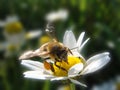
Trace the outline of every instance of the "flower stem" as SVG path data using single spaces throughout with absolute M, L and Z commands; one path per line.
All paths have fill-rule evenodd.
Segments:
M 75 90 L 75 84 L 71 83 L 70 86 L 70 90 Z
M 46 80 L 44 84 L 43 90 L 50 90 L 50 81 L 48 80 Z
M 5 90 L 11 90 L 11 87 L 7 79 L 7 76 L 6 73 L 7 75 L 6 70 L 6 65 L 2 64 L 4 65 L 2 69 L 1 67 L 0 74 L 1 78 L 2 76 L 4 86 L 5 88 Z

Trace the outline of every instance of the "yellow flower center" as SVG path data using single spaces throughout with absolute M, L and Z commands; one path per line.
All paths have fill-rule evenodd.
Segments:
M 51 40 L 50 37 L 49 37 L 45 35 L 43 36 L 39 39 L 39 44 L 41 45 L 46 43 L 50 41 Z
M 116 85 L 116 90 L 120 90 L 120 83 L 119 81 Z
M 71 90 L 70 86 L 68 85 L 64 87 L 64 90 Z
M 60 87 L 59 86 L 58 90 L 71 90 L 70 85 L 65 85 Z
M 8 47 L 8 51 L 15 51 L 17 47 L 18 46 L 13 45 L 9 45 Z
M 12 34 L 20 33 L 23 29 L 22 24 L 19 22 L 12 22 L 14 23 L 10 23 L 5 26 L 5 29 L 7 33 Z
M 68 63 L 64 62 L 66 61 L 56 62 L 56 65 L 55 63 L 52 65 L 48 65 L 48 63 L 43 65 L 45 66 L 45 67 L 48 71 L 50 69 L 53 73 L 54 76 L 67 76 L 68 74 L 68 70 L 74 65 L 80 63 L 84 63 L 83 59 L 78 57 L 72 56 L 68 56 Z

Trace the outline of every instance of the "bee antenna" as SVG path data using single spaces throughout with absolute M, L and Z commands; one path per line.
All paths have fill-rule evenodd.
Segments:
M 71 48 L 70 50 L 73 50 L 79 47 L 73 47 L 75 48 Z

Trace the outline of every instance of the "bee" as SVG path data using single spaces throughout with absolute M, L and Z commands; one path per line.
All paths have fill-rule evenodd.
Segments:
M 50 59 L 54 61 L 56 64 L 56 62 L 60 62 L 64 61 L 64 62 L 68 63 L 67 56 L 68 58 L 68 54 L 72 54 L 71 50 L 67 47 L 65 46 L 60 42 L 58 40 L 55 35 L 55 28 L 52 23 L 48 23 L 45 30 L 48 35 L 52 38 L 52 41 L 49 42 L 44 44 L 38 49 L 34 51 L 28 51 L 22 55 L 21 55 L 19 59 L 25 59 L 30 58 L 36 56 L 38 56 L 44 59 L 45 60 Z
M 44 59 L 49 59 L 49 58 L 54 61 L 57 62 L 61 62 L 62 60 L 66 62 L 66 64 L 67 62 L 68 64 L 67 59 L 68 54 L 72 54 L 72 53 L 69 48 L 65 46 L 60 42 L 58 40 L 55 35 L 55 29 L 53 25 L 51 24 L 53 23 L 48 23 L 45 31 L 46 31 L 48 35 L 52 38 L 52 41 L 45 44 L 40 47 L 40 52 L 43 52 L 43 54 L 41 54 L 41 57 L 44 57 L 42 58 L 46 57 L 48 57 Z

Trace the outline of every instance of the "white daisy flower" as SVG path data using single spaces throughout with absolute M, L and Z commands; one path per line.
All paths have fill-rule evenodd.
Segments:
M 66 20 L 68 16 L 68 11 L 64 9 L 61 9 L 57 11 L 53 11 L 47 14 L 45 18 L 48 22 L 53 22 L 59 20 Z
M 101 53 L 91 57 L 92 58 L 87 59 L 87 60 L 81 56 L 79 52 L 81 52 L 82 49 L 86 43 L 89 39 L 86 39 L 83 43 L 83 38 L 85 33 L 84 32 L 80 34 L 78 41 L 76 41 L 75 37 L 72 31 L 66 31 L 64 36 L 63 43 L 65 45 L 69 48 L 71 49 L 74 48 L 76 49 L 75 50 L 71 50 L 74 55 L 68 55 L 68 63 L 67 63 L 64 61 L 60 62 L 56 62 L 56 64 L 52 63 L 51 65 L 48 61 L 48 64 L 46 61 L 43 63 L 37 61 L 27 60 L 22 60 L 21 64 L 31 69 L 32 70 L 24 72 L 24 77 L 28 78 L 44 80 L 52 80 L 50 81 L 57 80 L 64 80 L 68 79 L 72 82 L 76 84 L 81 85 L 86 87 L 86 85 L 74 79 L 74 77 L 89 74 L 87 73 L 92 73 L 100 69 L 104 66 L 110 61 L 109 52 L 107 52 Z M 19 58 L 25 58 L 27 56 L 34 55 L 34 53 L 39 52 L 40 54 L 39 50 L 34 51 L 30 51 L 26 53 Z M 77 47 L 79 48 L 75 48 L 76 47 Z
M 27 39 L 32 39 L 40 36 L 42 32 L 42 31 L 38 29 L 39 30 L 32 30 L 29 32 L 25 32 L 24 28 L 18 17 L 19 16 L 14 15 L 12 16 L 7 16 L 5 20 L 4 21 L 0 21 L 0 27 L 4 28 L 3 29 L 3 33 L 5 37 L 6 40 L 4 42 L 0 42 L 0 50 L 5 50 L 7 54 L 5 55 L 10 56 L 13 52 L 14 51 L 19 51 L 21 46 L 24 44 Z
M 24 36 L 25 32 L 24 34 L 24 29 L 20 21 L 19 22 L 19 18 L 17 16 L 13 15 L 14 16 L 7 16 L 6 19 L 7 20 L 1 21 L 0 22 L 1 25 L 0 26 L 3 27 L 4 30 L 3 33 L 7 41 L 7 42 L 15 44 L 17 44 L 21 45 L 24 41 Z
M 12 16 L 7 16 L 6 20 L 4 21 L 0 21 L 1 26 L 0 24 L 0 26 L 3 27 L 4 27 L 4 34 L 6 38 L 8 41 L 17 43 L 22 42 L 26 39 L 32 39 L 40 36 L 42 32 L 40 29 L 32 30 L 28 31 L 30 32 L 25 32 L 24 28 L 22 24 L 19 20 L 18 16 L 14 16 L 16 15 Z

